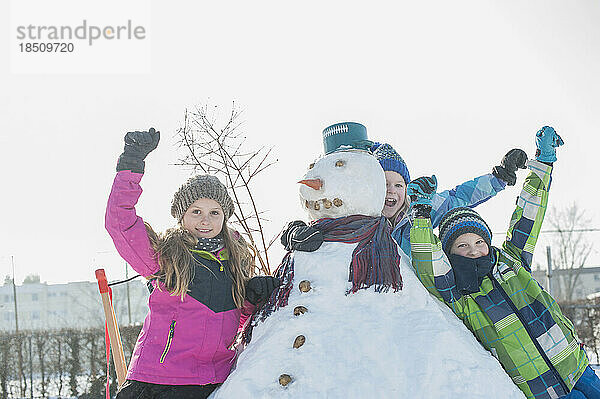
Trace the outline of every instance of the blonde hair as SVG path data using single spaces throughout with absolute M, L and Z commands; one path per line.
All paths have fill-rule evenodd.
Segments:
M 388 219 L 391 223 L 393 228 L 397 225 L 398 225 L 401 220 L 403 220 L 410 206 L 410 199 L 405 190 L 404 200 L 403 204 L 399 210 L 390 218 Z
M 167 290 L 174 296 L 180 296 L 182 301 L 189 290 L 190 285 L 194 277 L 194 270 L 193 263 L 202 264 L 197 259 L 193 257 L 191 251 L 197 243 L 197 239 L 181 225 L 167 230 L 161 234 L 157 234 L 148 223 L 145 223 L 146 228 L 151 245 L 158 255 L 159 272 L 149 278 L 157 278 L 164 283 Z M 233 280 L 232 293 L 235 305 L 240 309 L 243 305 L 245 294 L 245 286 L 254 269 L 254 258 L 247 243 L 240 234 L 228 227 L 225 220 L 221 229 L 225 247 L 228 251 L 229 257 L 228 266 Z

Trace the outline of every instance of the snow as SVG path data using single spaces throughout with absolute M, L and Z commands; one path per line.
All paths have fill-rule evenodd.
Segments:
M 303 398 L 326 397 L 334 398 L 395 397 L 478 398 L 499 399 L 524 398 L 494 357 L 484 350 L 453 313 L 425 290 L 404 257 L 401 267 L 404 284 L 403 290 L 396 293 L 376 293 L 372 289 L 346 295 L 349 259 L 356 244 L 325 243 L 314 253 L 294 253 L 295 266 L 294 287 L 287 306 L 278 310 L 254 329 L 252 341 L 239 357 L 237 367 L 223 385 L 213 394 L 213 398 L 251 397 L 256 398 Z M 307 293 L 299 292 L 298 281 L 309 280 L 313 288 Z M 278 379 L 284 372 L 294 379 L 286 388 L 279 385 Z M 306 337 L 306 343 L 297 350 L 292 347 L 295 337 L 301 334 Z M 293 316 L 293 308 L 299 305 L 305 306 L 309 312 L 298 316 Z
M 514 399 L 525 397 L 504 371 L 496 359 L 482 347 L 449 308 L 430 295 L 418 280 L 406 256 L 402 253 L 401 271 L 404 287 L 398 292 L 378 293 L 372 288 L 347 295 L 350 285 L 348 278 L 352 252 L 358 243 L 325 242 L 315 253 L 295 252 L 293 288 L 287 306 L 279 309 L 254 328 L 252 340 L 238 358 L 237 365 L 223 385 L 213 393 L 212 398 L 368 398 L 459 398 Z M 305 179 L 320 179 L 324 185 L 318 190 L 303 185 L 300 189 L 301 202 L 340 197 L 345 203 L 338 209 L 307 209 L 313 220 L 329 215 L 335 217 L 357 214 L 380 216 L 385 194 L 385 177 L 377 161 L 365 151 L 339 151 L 320 158 L 306 174 Z M 279 376 L 289 374 L 293 380 L 285 387 L 279 384 Z M 308 280 L 312 288 L 307 292 L 301 292 L 298 287 L 302 280 Z M 304 335 L 307 341 L 297 349 L 292 346 L 298 335 Z M 294 308 L 301 305 L 307 308 L 307 313 L 294 316 Z
M 385 175 L 377 160 L 366 151 L 358 150 L 346 150 L 332 153 L 319 158 L 311 169 L 307 171 L 303 179 L 320 179 L 323 185 L 319 191 L 304 185 L 300 186 L 300 204 L 309 214 L 311 221 L 326 217 L 334 218 L 357 214 L 371 216 L 379 216 L 384 205 L 386 189 Z M 331 204 L 329 208 L 325 207 L 324 200 L 328 200 Z M 341 200 L 341 205 L 333 204 L 336 198 Z M 318 204 L 319 209 L 315 209 L 314 203 Z

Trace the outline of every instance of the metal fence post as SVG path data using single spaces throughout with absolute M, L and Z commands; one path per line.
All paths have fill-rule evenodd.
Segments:
M 549 294 L 552 295 L 552 266 L 551 251 L 551 247 L 547 245 L 546 249 L 547 259 L 547 289 Z

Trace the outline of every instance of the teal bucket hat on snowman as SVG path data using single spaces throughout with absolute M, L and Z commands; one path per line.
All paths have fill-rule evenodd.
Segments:
M 352 122 L 340 122 L 327 127 L 322 132 L 323 137 L 324 153 L 326 155 L 339 150 L 352 149 L 369 150 L 369 146 L 373 143 L 368 140 L 366 127 L 360 123 Z

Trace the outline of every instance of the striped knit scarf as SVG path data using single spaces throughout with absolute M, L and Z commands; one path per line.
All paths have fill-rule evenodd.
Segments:
M 402 279 L 399 266 L 400 258 L 397 247 L 391 236 L 391 229 L 384 216 L 379 218 L 356 215 L 336 219 L 326 218 L 311 222 L 311 225 L 322 232 L 326 242 L 358 243 L 353 252 L 349 270 L 349 279 L 353 287 L 346 293 L 352 293 L 374 286 L 375 292 L 386 292 L 391 288 L 395 291 L 402 290 Z M 279 308 L 287 305 L 293 283 L 294 271 L 293 259 L 289 251 L 273 275 L 281 279 L 282 285 L 274 291 L 270 298 L 252 318 L 244 333 L 244 342 L 250 342 L 252 327 L 262 321 Z

